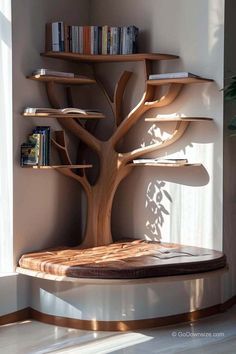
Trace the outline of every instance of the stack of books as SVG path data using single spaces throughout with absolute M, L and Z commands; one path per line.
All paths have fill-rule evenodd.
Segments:
M 21 145 L 21 166 L 48 166 L 50 163 L 50 126 L 37 126 L 33 131 L 31 135 L 30 134 L 27 141 Z
M 153 74 L 149 75 L 149 80 L 155 80 L 172 79 L 190 78 L 199 78 L 199 76 L 188 72 L 176 72 L 172 73 L 168 73 L 158 74 Z
M 83 54 L 96 54 L 94 55 L 105 54 L 113 55 L 122 54 L 133 54 L 137 52 L 137 41 L 139 30 L 136 26 L 133 25 L 120 27 L 114 27 L 106 25 L 104 26 L 73 26 L 67 25 L 61 22 L 46 23 L 46 51 L 65 52 L 69 52 Z

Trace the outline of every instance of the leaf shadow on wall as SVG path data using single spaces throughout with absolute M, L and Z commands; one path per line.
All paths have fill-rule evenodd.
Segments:
M 202 164 L 201 166 L 193 167 L 189 166 L 184 168 L 185 173 L 183 175 L 183 171 L 181 167 L 175 168 L 175 173 L 171 172 L 172 168 L 167 167 L 155 168 L 150 167 L 149 172 L 150 177 L 145 188 L 145 210 L 146 208 L 145 238 L 154 241 L 161 241 L 162 235 L 162 229 L 167 217 L 169 217 L 170 213 L 168 206 L 173 203 L 173 199 L 167 188 L 167 181 L 181 185 L 200 187 L 208 184 L 209 180 L 209 174 Z M 156 177 L 157 168 L 158 170 L 158 181 Z

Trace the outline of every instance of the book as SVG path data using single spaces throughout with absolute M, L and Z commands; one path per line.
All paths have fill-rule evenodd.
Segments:
M 38 126 L 33 130 L 33 134 L 36 135 L 40 135 L 40 159 L 38 165 L 48 166 L 50 163 L 50 127 L 48 126 Z
M 33 76 L 49 76 L 64 77 L 71 78 L 75 77 L 75 74 L 70 72 L 64 72 L 52 70 L 48 69 L 41 68 L 34 70 L 32 73 Z
M 28 115 L 45 114 L 70 114 L 70 113 L 75 114 L 79 114 L 86 115 L 93 114 L 101 115 L 101 113 L 100 112 L 96 110 L 84 109 L 76 108 L 72 107 L 60 109 L 49 108 L 45 108 L 27 107 L 24 111 L 24 115 Z
M 134 165 L 135 164 L 146 164 L 144 163 L 151 164 L 175 164 L 179 165 L 180 164 L 184 164 L 188 163 L 188 160 L 184 158 L 175 158 L 177 159 L 171 158 L 166 159 L 160 158 L 146 158 L 142 159 L 133 160 Z
M 60 41 L 59 26 L 59 22 L 54 22 L 50 25 L 52 25 L 52 51 L 59 52 L 60 50 Z
M 187 72 L 176 72 L 174 73 L 169 73 L 157 74 L 153 74 L 149 75 L 149 80 L 167 79 L 182 78 L 187 78 L 189 77 L 196 78 L 200 76 Z
M 27 165 L 34 166 L 38 164 L 38 157 L 37 152 L 35 148 L 35 145 L 29 142 L 21 144 L 21 166 L 25 166 Z

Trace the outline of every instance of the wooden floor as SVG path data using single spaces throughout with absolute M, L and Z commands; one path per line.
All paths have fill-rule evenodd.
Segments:
M 127 279 L 133 279 L 164 276 L 189 274 L 210 271 L 225 267 L 226 263 L 226 257 L 220 252 L 202 248 L 169 243 L 161 243 L 150 241 L 138 240 L 113 243 L 107 246 L 103 246 L 86 249 L 77 248 L 61 248 L 53 249 L 27 254 L 22 256 L 19 262 L 20 268 L 41 272 L 49 274 L 79 278 Z

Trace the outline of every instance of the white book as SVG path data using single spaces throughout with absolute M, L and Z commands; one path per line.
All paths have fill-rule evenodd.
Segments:
M 48 76 L 65 77 L 75 77 L 75 75 L 74 73 L 66 72 L 57 71 L 48 69 L 40 68 L 41 69 L 37 69 L 31 74 L 34 76 Z
M 52 25 L 52 50 L 58 52 L 60 51 L 60 46 L 59 29 L 59 23 L 57 22 L 53 22 Z
M 96 26 L 91 26 L 90 29 L 90 52 L 91 54 L 95 54 L 94 51 L 94 27 Z
M 166 159 L 160 158 L 147 158 L 145 159 L 141 159 L 133 160 L 133 163 L 136 164 L 171 164 L 184 164 L 188 163 L 188 160 L 184 158 L 175 158 L 177 159 L 171 158 Z
M 198 77 L 200 77 L 196 75 L 188 72 L 177 72 L 173 73 L 169 73 L 157 74 L 153 74 L 149 75 L 149 80 L 167 79 L 178 78 Z

